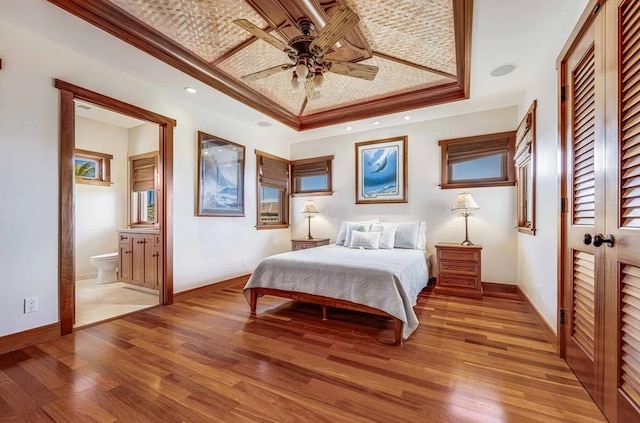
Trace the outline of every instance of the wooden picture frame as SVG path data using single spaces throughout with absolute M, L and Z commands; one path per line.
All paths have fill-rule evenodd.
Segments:
M 355 143 L 355 156 L 356 204 L 407 203 L 407 152 L 408 136 L 403 136 Z
M 74 173 L 76 183 L 85 184 L 107 186 L 111 186 L 111 162 L 113 155 L 85 150 L 79 149 L 75 149 L 74 154 Z
M 198 131 L 197 147 L 198 153 L 198 188 L 196 216 L 211 216 L 240 217 L 244 216 L 244 181 L 245 147 L 239 144 L 202 132 Z

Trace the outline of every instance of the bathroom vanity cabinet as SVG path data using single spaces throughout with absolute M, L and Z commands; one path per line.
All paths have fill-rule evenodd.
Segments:
M 158 290 L 159 286 L 160 248 L 160 234 L 156 231 L 148 231 L 124 230 L 118 232 L 119 244 L 119 265 L 118 280 L 143 287 Z

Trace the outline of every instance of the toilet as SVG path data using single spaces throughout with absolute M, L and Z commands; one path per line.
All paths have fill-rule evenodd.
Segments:
M 97 279 L 97 283 L 100 284 L 115 282 L 117 281 L 118 253 L 114 252 L 115 253 L 110 253 L 93 256 L 89 259 L 90 263 L 98 269 Z

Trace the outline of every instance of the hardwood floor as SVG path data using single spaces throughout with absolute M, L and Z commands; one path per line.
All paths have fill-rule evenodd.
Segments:
M 354 312 L 330 309 L 328 323 L 321 320 L 320 307 L 265 297 L 258 302 L 258 318 L 249 319 L 249 307 L 239 286 L 83 329 L 60 339 L 0 356 L 0 421 L 113 422 L 372 422 L 604 422 L 604 418 L 565 363 L 555 354 L 535 322 L 533 312 L 521 301 L 496 298 L 477 300 L 422 293 L 416 309 L 421 325 L 402 347 L 393 346 L 392 321 Z

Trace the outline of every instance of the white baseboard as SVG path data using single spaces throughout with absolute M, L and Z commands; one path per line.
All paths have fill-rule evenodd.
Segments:
M 75 280 L 81 280 L 97 278 L 97 272 L 90 272 L 92 273 L 88 273 L 76 274 Z

